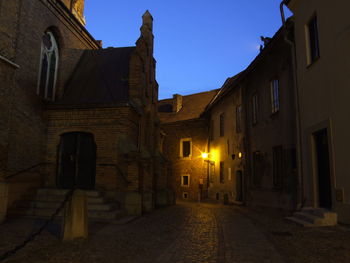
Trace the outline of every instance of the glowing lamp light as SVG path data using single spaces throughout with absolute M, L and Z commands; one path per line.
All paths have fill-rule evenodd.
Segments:
M 208 153 L 203 152 L 201 155 L 203 159 L 207 159 L 209 155 Z
M 239 152 L 238 155 L 238 156 L 241 160 L 242 156 L 242 152 Z

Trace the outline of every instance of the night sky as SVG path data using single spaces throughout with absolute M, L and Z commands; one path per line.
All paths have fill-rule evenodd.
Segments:
M 133 46 L 140 35 L 141 16 L 148 9 L 154 17 L 154 27 L 155 45 L 154 56 L 157 61 L 156 78 L 159 84 L 159 99 L 170 97 L 176 92 L 183 95 L 220 88 L 226 78 L 236 74 L 244 69 L 259 52 L 260 35 L 272 37 L 281 25 L 281 21 L 279 9 L 280 0 L 178 0 L 174 1 L 168 0 L 105 0 L 101 1 L 91 0 L 85 0 L 85 15 L 87 23 L 86 27 L 97 40 L 103 40 L 103 47 L 112 47 Z

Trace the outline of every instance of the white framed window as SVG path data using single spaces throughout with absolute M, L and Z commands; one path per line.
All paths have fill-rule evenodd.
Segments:
M 320 56 L 320 46 L 319 42 L 318 23 L 316 13 L 309 21 L 305 27 L 306 40 L 307 56 L 307 64 L 309 65 L 315 62 Z
M 277 79 L 275 79 L 270 82 L 271 101 L 271 109 L 272 113 L 275 113 L 279 111 L 280 107 L 279 90 L 279 80 Z
M 55 97 L 55 87 L 56 83 L 57 73 L 59 58 L 58 46 L 55 38 L 52 32 L 48 31 L 42 36 L 41 48 L 41 52 L 39 72 L 37 93 L 44 99 L 54 101 Z
M 181 176 L 181 186 L 188 187 L 190 186 L 190 176 L 189 174 L 185 174 Z
M 182 138 L 180 141 L 180 157 L 185 158 L 191 158 L 192 156 L 192 139 L 190 138 Z

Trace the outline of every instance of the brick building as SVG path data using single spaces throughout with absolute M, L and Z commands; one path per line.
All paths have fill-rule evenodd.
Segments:
M 33 200 L 29 205 L 36 208 L 46 206 L 34 198 L 35 193 L 50 193 L 39 189 L 69 188 L 76 186 L 92 190 L 91 194 L 101 196 L 102 200 L 109 203 L 106 213 L 116 207 L 124 208 L 131 214 L 138 214 L 144 211 L 150 211 L 158 204 L 166 204 L 168 199 L 166 186 L 165 163 L 159 149 L 160 129 L 157 114 L 158 85 L 155 79 L 155 68 L 156 62 L 153 57 L 153 36 L 152 29 L 153 19 L 148 10 L 142 18 L 141 34 L 134 47 L 101 49 L 101 41 L 96 41 L 85 28 L 84 7 L 84 0 L 10 1 L 0 0 L 0 80 L 2 84 L 0 88 L 1 113 L 0 150 L 0 177 L 2 188 L 7 188 L 8 194 L 7 202 L 3 201 L 2 207 L 14 208 L 19 200 Z
M 164 154 L 170 162 L 171 168 L 171 173 L 169 182 L 176 195 L 176 199 L 181 200 L 196 200 L 207 197 L 208 191 L 208 183 L 207 162 L 202 157 L 202 153 L 208 153 L 208 122 L 202 115 L 207 105 L 216 94 L 218 90 L 211 91 L 183 96 L 176 94 L 170 99 L 160 100 L 158 109 L 161 123 L 161 128 L 164 133 L 164 138 L 162 144 Z

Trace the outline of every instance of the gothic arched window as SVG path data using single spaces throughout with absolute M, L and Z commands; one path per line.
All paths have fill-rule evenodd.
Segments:
M 45 99 L 54 101 L 55 97 L 55 87 L 57 74 L 59 55 L 58 50 L 58 46 L 54 36 L 52 32 L 47 31 L 42 37 L 41 50 L 41 59 L 38 84 L 38 94 Z

